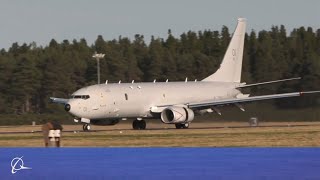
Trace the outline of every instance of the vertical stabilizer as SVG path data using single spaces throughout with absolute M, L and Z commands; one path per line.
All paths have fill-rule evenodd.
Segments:
M 241 79 L 242 63 L 243 58 L 244 40 L 245 35 L 246 31 L 246 19 L 242 18 L 240 18 L 239 17 L 237 26 L 228 47 L 221 64 L 219 68 L 215 73 L 204 79 L 201 81 L 209 81 L 230 82 L 237 82 L 239 83 Z

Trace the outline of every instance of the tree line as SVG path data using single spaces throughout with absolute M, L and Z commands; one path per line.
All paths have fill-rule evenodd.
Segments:
M 196 79 L 201 80 L 217 70 L 231 38 L 231 34 L 226 26 L 222 26 L 221 31 L 207 30 L 197 32 L 191 31 L 182 34 L 178 37 L 174 37 L 169 29 L 167 38 L 156 38 L 152 36 L 150 42 L 146 43 L 143 35 L 136 34 L 132 40 L 126 37 L 110 40 L 104 40 L 100 34 L 93 45 L 88 45 L 85 39 L 57 42 L 53 38 L 47 46 L 37 46 L 36 43 L 24 44 L 13 43 L 11 47 L 0 51 L 0 114 L 53 113 L 58 108 L 49 103 L 49 97 L 69 97 L 72 92 L 84 86 L 96 84 L 97 79 L 96 62 L 92 57 L 94 52 L 107 54 L 100 62 L 101 72 L 101 79 L 111 82 L 127 82 L 152 81 L 156 79 L 160 81 L 178 81 L 184 80 L 187 76 L 190 81 Z M 244 60 L 243 65 L 242 81 L 248 83 L 260 82 L 292 77 L 302 77 L 303 81 L 298 81 L 258 87 L 247 90 L 252 94 L 258 94 L 288 92 L 304 90 L 320 90 L 320 29 L 315 30 L 303 27 L 297 28 L 288 33 L 283 25 L 279 26 L 274 26 L 268 31 L 264 30 L 257 32 L 253 30 L 245 36 Z M 313 106 L 319 103 L 319 98 L 309 97 L 300 99 L 279 101 L 273 102 L 275 107 L 294 108 L 308 106 Z

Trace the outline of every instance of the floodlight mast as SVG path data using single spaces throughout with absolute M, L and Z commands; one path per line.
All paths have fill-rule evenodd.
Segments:
M 99 53 L 98 55 L 97 52 L 95 52 L 92 57 L 96 59 L 97 63 L 97 76 L 98 80 L 97 78 L 97 83 L 100 84 L 100 59 L 104 58 L 105 54 Z

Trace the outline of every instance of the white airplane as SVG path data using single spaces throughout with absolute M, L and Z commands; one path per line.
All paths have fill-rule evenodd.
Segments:
M 90 124 L 99 125 L 112 125 L 117 124 L 120 120 L 135 119 L 132 125 L 134 129 L 146 129 L 146 123 L 144 119 L 157 118 L 167 124 L 175 124 L 177 129 L 189 127 L 189 123 L 193 121 L 196 113 L 215 112 L 221 114 L 217 107 L 225 105 L 235 105 L 244 111 L 241 103 L 272 99 L 300 96 L 306 93 L 316 93 L 320 91 L 298 92 L 257 96 L 251 96 L 241 93 L 240 89 L 254 86 L 292 80 L 301 78 L 293 78 L 252 84 L 240 83 L 243 56 L 244 40 L 246 29 L 246 19 L 239 18 L 238 23 L 232 38 L 219 69 L 215 73 L 200 81 L 196 81 L 170 82 L 160 82 L 128 83 L 98 84 L 82 88 L 73 93 L 69 99 L 58 98 L 50 97 L 51 101 L 55 103 L 60 103 L 65 105 L 65 110 L 75 116 L 74 121 L 84 123 L 83 130 L 90 130 Z

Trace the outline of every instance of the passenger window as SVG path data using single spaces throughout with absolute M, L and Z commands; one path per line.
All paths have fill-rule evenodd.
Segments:
M 125 95 L 125 99 L 128 100 L 128 96 L 126 92 Z

